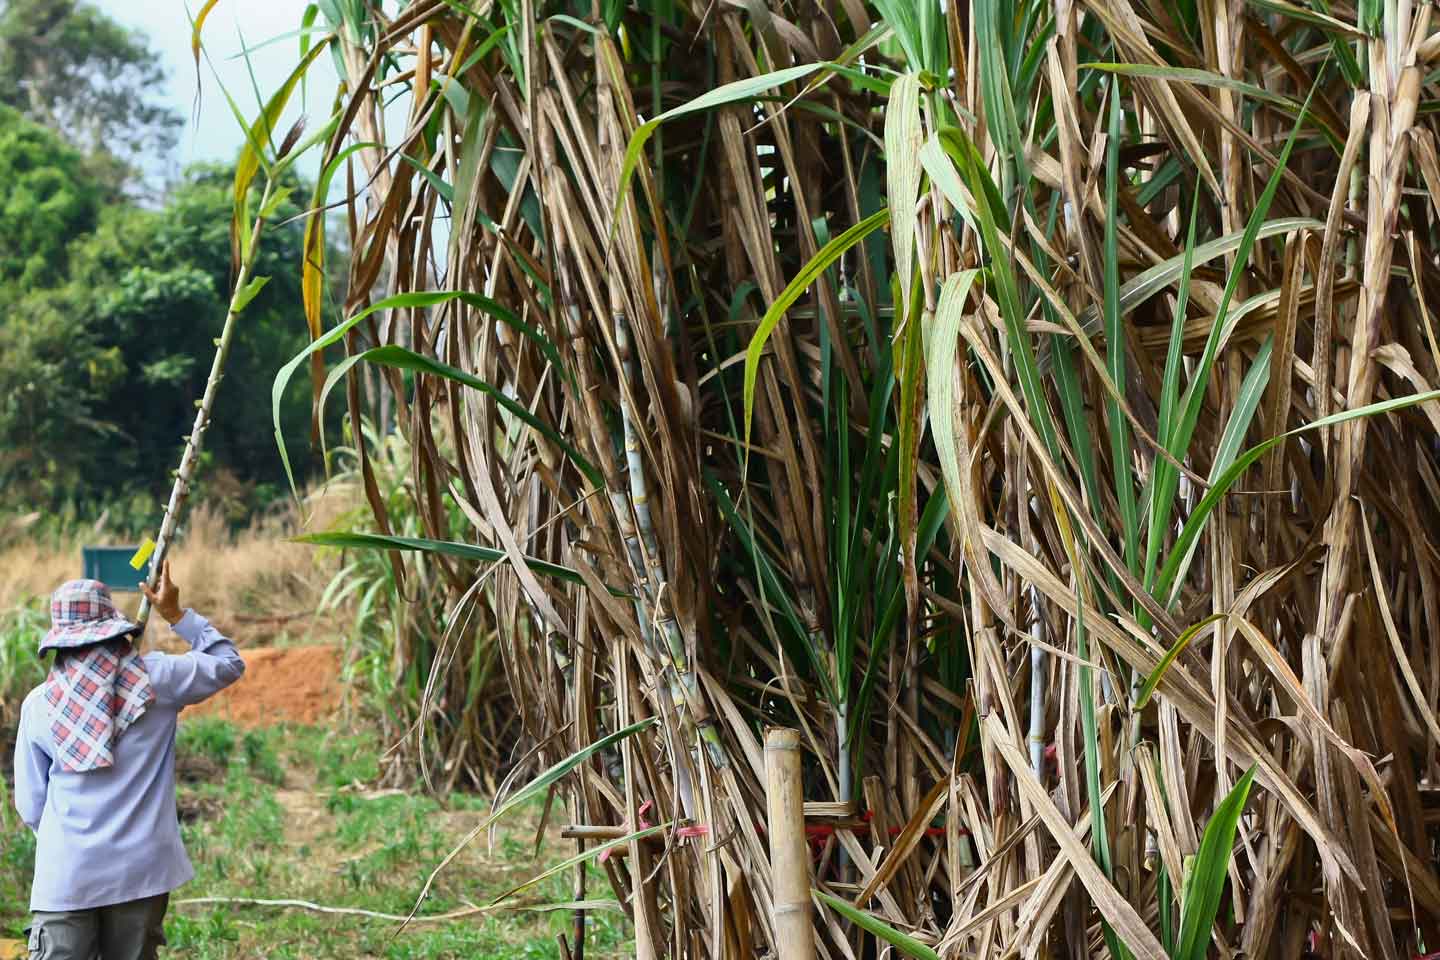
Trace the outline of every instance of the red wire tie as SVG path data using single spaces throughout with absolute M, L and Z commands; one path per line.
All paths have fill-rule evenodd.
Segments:
M 652 801 L 647 800 L 643 803 L 638 812 L 637 817 L 639 824 L 638 830 L 644 830 L 652 827 L 645 815 L 652 805 Z M 597 862 L 604 863 L 616 847 L 610 847 L 601 852 L 597 858 Z

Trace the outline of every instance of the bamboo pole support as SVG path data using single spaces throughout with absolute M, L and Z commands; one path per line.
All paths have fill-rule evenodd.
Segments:
M 768 824 L 773 892 L 772 916 L 778 960 L 816 960 L 808 853 L 806 845 L 799 731 L 787 728 L 777 728 L 768 731 L 764 750 L 767 784 Z

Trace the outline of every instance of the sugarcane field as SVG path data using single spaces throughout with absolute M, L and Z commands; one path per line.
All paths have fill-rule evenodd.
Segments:
M 0 960 L 429 958 L 433 960 L 1433 960 L 1440 957 L 1440 18 L 1430 0 L 165 0 L 0 0 Z

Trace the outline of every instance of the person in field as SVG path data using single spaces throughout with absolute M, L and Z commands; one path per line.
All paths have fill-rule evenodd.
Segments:
M 141 585 L 153 608 L 192 649 L 181 655 L 135 652 L 140 627 L 119 614 L 105 585 L 92 579 L 63 584 L 51 598 L 52 627 L 37 652 L 56 652 L 48 676 L 23 702 L 15 752 L 14 802 L 22 820 L 36 833 L 37 848 L 30 906 L 33 920 L 27 929 L 29 960 L 151 960 L 164 942 L 163 923 L 170 892 L 194 876 L 178 830 L 174 777 L 177 714 L 184 706 L 199 703 L 241 678 L 245 665 L 234 645 L 194 610 L 182 609 L 167 561 L 157 588 Z

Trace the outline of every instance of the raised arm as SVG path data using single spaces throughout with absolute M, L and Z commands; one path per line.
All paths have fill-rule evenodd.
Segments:
M 14 755 L 14 803 L 21 820 L 33 831 L 37 830 L 46 802 L 51 757 L 38 746 L 40 741 L 29 728 L 34 725 L 33 710 L 22 710 L 21 718 Z
M 169 564 L 166 560 L 159 586 L 153 590 L 142 584 L 142 588 L 155 610 L 169 622 L 176 634 L 189 643 L 192 649 L 181 656 L 153 652 L 144 659 L 158 699 L 183 706 L 199 703 L 238 680 L 244 673 L 245 665 L 234 645 L 205 619 L 192 610 L 180 611 L 179 591 L 170 577 Z
M 245 665 L 234 645 L 203 617 L 188 609 L 172 626 L 174 632 L 191 645 L 191 651 L 178 655 L 150 653 L 144 659 L 158 699 L 184 706 L 199 703 L 238 680 L 244 673 Z

